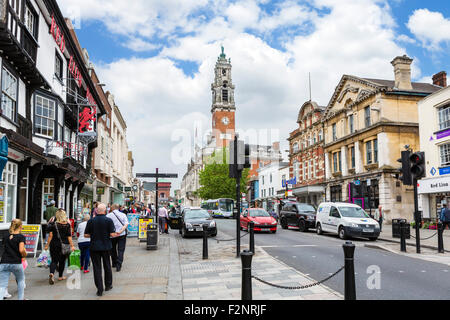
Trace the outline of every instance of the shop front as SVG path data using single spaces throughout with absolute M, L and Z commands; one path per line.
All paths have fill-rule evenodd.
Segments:
M 379 179 L 367 178 L 365 180 L 357 179 L 350 183 L 348 185 L 349 202 L 358 205 L 365 210 L 371 214 L 377 209 L 380 203 L 379 196 Z
M 436 221 L 439 217 L 440 212 L 444 204 L 449 205 L 450 203 L 450 176 L 437 177 L 439 178 L 426 179 L 420 180 L 418 184 L 419 204 L 419 209 L 422 213 L 422 218 L 426 221 Z
M 309 204 L 314 206 L 317 207 L 325 200 L 325 186 L 319 185 L 315 185 L 313 186 L 308 186 L 297 188 L 293 190 L 293 194 L 298 200 L 301 203 Z

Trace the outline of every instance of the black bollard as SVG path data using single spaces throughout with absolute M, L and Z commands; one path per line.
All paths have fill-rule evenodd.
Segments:
M 203 260 L 207 260 L 208 258 L 208 224 L 204 224 L 203 227 Z
M 351 242 L 346 242 L 343 246 L 345 258 L 345 300 L 356 300 L 356 289 L 355 280 L 354 259 L 355 245 Z
M 254 225 L 255 225 L 253 221 L 249 222 L 248 226 L 250 234 L 249 245 L 249 251 L 255 254 L 255 248 L 254 231 Z
M 251 268 L 253 253 L 248 251 L 249 250 L 245 250 L 245 251 L 241 253 L 242 271 L 242 280 L 241 297 L 243 301 L 251 301 L 252 299 L 252 281 Z
M 443 238 L 444 226 L 442 222 L 439 222 L 438 225 L 438 252 L 441 253 L 445 253 Z
M 400 223 L 400 236 L 401 252 L 407 252 L 406 245 L 405 225 L 405 224 L 404 220 L 401 220 Z

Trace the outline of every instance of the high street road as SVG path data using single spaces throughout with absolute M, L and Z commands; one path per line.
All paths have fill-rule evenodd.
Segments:
M 356 246 L 355 257 L 356 289 L 357 299 L 364 300 L 446 300 L 450 299 L 450 265 L 435 263 L 409 257 L 376 249 L 365 248 L 364 243 L 374 243 L 363 239 L 351 239 Z M 296 230 L 284 230 L 279 228 L 276 234 L 266 234 L 256 233 L 255 238 L 255 245 L 263 248 L 267 253 L 299 271 L 318 281 L 326 278 L 344 265 L 343 241 L 333 235 L 318 236 L 313 229 L 307 233 L 302 233 Z M 226 234 L 229 238 L 235 237 L 235 220 L 217 220 L 219 232 Z M 324 284 L 330 288 L 344 294 L 344 273 L 342 272 Z M 241 250 L 248 248 L 248 237 L 244 237 L 241 241 Z M 377 285 L 373 275 L 380 275 L 379 289 L 372 287 Z

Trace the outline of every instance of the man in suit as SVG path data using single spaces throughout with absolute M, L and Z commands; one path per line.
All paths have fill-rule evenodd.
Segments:
M 110 252 L 112 249 L 111 237 L 115 237 L 119 236 L 115 231 L 114 223 L 111 219 L 106 217 L 107 206 L 101 202 L 97 208 L 97 216 L 94 218 L 88 221 L 85 231 L 85 238 L 91 238 L 91 245 L 90 249 L 91 253 L 91 258 L 93 265 L 94 279 L 97 290 L 97 296 L 102 296 L 104 289 L 102 275 L 102 263 L 105 274 L 105 291 L 110 291 L 112 288 L 112 272 L 110 256 Z

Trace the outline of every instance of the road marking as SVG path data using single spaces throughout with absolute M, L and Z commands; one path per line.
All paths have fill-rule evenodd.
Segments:
M 449 272 L 449 270 L 443 270 L 443 272 Z
M 316 258 L 316 256 L 312 256 L 312 258 Z

